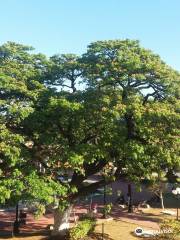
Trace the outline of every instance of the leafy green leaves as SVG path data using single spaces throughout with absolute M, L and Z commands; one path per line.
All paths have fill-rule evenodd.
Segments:
M 55 197 L 63 210 L 68 200 L 72 201 L 73 197 L 77 197 L 83 193 L 87 193 L 102 185 L 103 177 L 99 182 L 85 186 L 84 181 L 94 174 L 105 173 L 106 184 L 123 176 L 137 182 L 157 171 L 170 169 L 176 171 L 180 165 L 179 152 L 179 78 L 179 73 L 169 67 L 156 55 L 149 50 L 142 48 L 138 41 L 124 40 L 100 41 L 90 44 L 86 53 L 79 57 L 71 54 L 56 55 L 48 59 L 44 54 L 32 54 L 29 47 L 14 43 L 7 43 L 0 47 L 0 171 L 0 181 L 1 202 L 8 198 L 16 201 L 21 198 L 37 200 L 41 209 L 45 204 L 53 203 Z

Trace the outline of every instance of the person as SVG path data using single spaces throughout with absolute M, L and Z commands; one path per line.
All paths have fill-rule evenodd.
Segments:
M 96 214 L 97 212 L 97 204 L 95 202 L 93 205 L 92 203 L 91 209 L 92 207 L 92 212 Z
M 16 234 L 14 235 L 19 234 L 20 230 L 19 231 L 19 226 L 20 224 L 18 220 L 16 219 L 13 224 L 13 234 Z
M 20 224 L 26 224 L 26 221 L 27 213 L 22 210 L 20 210 L 19 219 Z
M 125 204 L 125 200 L 124 195 L 122 195 L 117 198 L 117 203 L 121 205 L 124 205 Z

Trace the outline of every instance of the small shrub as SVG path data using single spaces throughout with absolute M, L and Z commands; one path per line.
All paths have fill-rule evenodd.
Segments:
M 103 207 L 102 212 L 105 216 L 109 215 L 110 214 L 112 210 L 112 205 L 113 207 L 112 203 L 108 204 L 107 204 Z
M 73 228 L 69 230 L 69 239 L 72 240 L 77 240 L 84 239 L 88 234 L 94 230 L 95 224 L 95 220 L 89 217 L 88 219 L 81 220 L 76 227 Z
M 160 240 L 176 240 L 180 239 L 180 222 L 176 220 L 171 220 L 167 219 L 163 221 L 160 226 L 161 234 L 157 235 L 155 239 Z
M 94 215 L 91 214 L 91 212 L 87 213 L 82 214 L 79 218 L 79 221 L 87 220 L 91 220 L 95 222 L 96 220 L 94 219 L 96 219 Z

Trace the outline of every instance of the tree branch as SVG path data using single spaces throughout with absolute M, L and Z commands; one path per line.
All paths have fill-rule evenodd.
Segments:
M 71 185 L 75 185 L 77 187 L 81 187 L 83 181 L 89 177 L 90 176 L 99 172 L 107 163 L 104 159 L 99 160 L 99 159 L 93 163 L 89 164 L 88 163 L 84 163 L 84 167 L 83 165 L 85 171 L 85 175 L 79 174 L 76 172 L 74 172 L 71 182 Z
M 74 200 L 81 196 L 85 196 L 94 192 L 99 188 L 109 184 L 113 182 L 121 179 L 125 179 L 127 175 L 121 174 L 118 172 L 119 168 L 115 171 L 117 172 L 114 175 L 115 179 L 107 181 L 108 180 L 103 179 L 99 181 L 94 183 L 87 186 L 82 186 L 84 187 L 79 188 L 77 193 L 71 195 L 70 198 L 72 200 Z

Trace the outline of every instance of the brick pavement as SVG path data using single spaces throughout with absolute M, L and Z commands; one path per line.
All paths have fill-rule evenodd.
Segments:
M 153 217 L 150 219 L 146 216 L 140 213 L 132 213 L 130 214 L 125 211 L 120 209 L 116 207 L 114 207 L 114 208 L 111 215 L 114 219 L 121 221 L 132 223 L 143 227 L 146 227 L 154 229 L 158 229 L 158 225 L 157 218 Z M 34 219 L 33 215 L 31 214 L 27 214 L 27 224 L 19 229 L 22 231 L 20 232 L 25 233 L 29 233 L 45 231 L 46 230 L 48 225 L 53 223 L 53 215 L 51 214 L 47 214 L 38 219 Z M 0 236 L 4 235 L 6 234 L 11 235 L 12 232 L 13 222 L 15 219 L 15 213 L 13 212 L 9 212 L 5 211 L 7 212 L 0 212 Z M 71 222 L 74 222 L 74 217 L 78 218 L 82 213 L 87 213 L 88 209 L 88 205 L 80 205 L 75 207 L 74 212 L 71 216 Z M 101 213 L 98 213 L 96 217 L 100 219 L 103 215 Z M 102 205 L 98 207 L 99 212 Z

